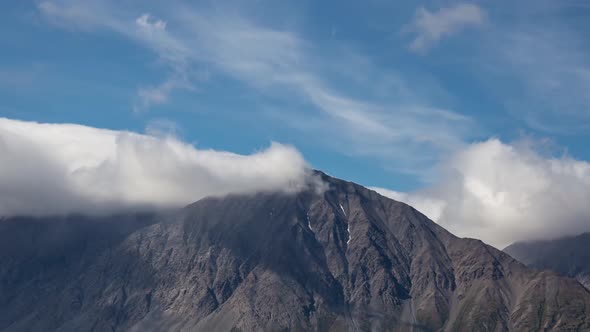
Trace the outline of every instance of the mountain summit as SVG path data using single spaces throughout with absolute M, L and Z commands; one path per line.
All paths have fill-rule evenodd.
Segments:
M 393 331 L 554 331 L 590 329 L 590 293 L 575 280 L 529 269 L 506 254 L 477 240 L 456 237 L 408 205 L 389 199 L 361 186 L 316 173 L 326 185 L 323 191 L 311 189 L 297 193 L 263 193 L 203 199 L 176 212 L 99 218 L 75 216 L 64 218 L 12 218 L 0 221 L 0 331 Z

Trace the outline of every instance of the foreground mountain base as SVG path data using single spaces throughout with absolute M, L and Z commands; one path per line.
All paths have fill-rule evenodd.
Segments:
M 0 331 L 422 331 L 590 331 L 590 293 L 576 281 L 548 272 L 536 272 L 478 240 L 457 238 L 409 206 L 383 197 L 363 187 L 318 173 L 329 189 L 304 191 L 297 194 L 269 193 L 203 199 L 177 212 L 103 218 L 73 217 L 51 220 L 16 218 L 0 221 Z

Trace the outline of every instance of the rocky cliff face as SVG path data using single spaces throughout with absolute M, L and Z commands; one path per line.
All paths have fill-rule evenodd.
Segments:
M 397 331 L 450 331 L 463 330 L 486 331 L 577 330 L 590 329 L 590 293 L 575 281 L 549 272 L 536 272 L 478 240 L 457 238 L 409 206 L 383 197 L 363 187 L 320 174 L 329 189 L 323 192 L 305 191 L 297 194 L 265 193 L 204 199 L 174 213 L 106 218 L 72 217 L 58 220 L 12 219 L 0 221 L 0 330 L 7 331 Z
M 568 237 L 552 240 L 541 241 L 523 242 L 516 243 L 503 250 L 520 261 L 532 267 L 539 269 L 548 269 L 553 270 L 562 274 L 576 279 L 588 289 L 590 289 L 590 233 L 586 233 L 576 236 Z

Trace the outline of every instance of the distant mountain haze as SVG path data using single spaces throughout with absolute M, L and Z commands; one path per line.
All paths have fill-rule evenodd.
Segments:
M 504 253 L 475 239 L 457 238 L 410 206 L 384 197 L 357 184 L 336 179 L 318 172 L 326 190 L 305 190 L 298 192 L 269 192 L 204 198 L 180 210 L 156 214 L 130 214 L 112 217 L 10 218 L 0 221 L 0 331 L 410 331 L 580 331 L 590 329 L 590 292 L 576 281 L 551 272 L 531 269 Z
M 525 242 L 519 242 L 511 245 L 504 249 L 504 251 L 520 261 L 532 267 L 540 269 L 550 269 L 565 275 L 576 279 L 590 290 L 590 232 L 576 236 L 566 237 L 553 240 L 549 240 Z

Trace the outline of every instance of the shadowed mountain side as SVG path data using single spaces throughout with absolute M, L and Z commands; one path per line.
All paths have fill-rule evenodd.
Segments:
M 263 330 L 322 331 L 397 331 L 476 330 L 480 331 L 563 330 L 581 330 L 590 328 L 590 293 L 575 281 L 546 272 L 535 272 L 503 253 L 477 240 L 457 238 L 408 205 L 391 200 L 361 186 L 318 173 L 329 186 L 325 192 L 306 191 L 296 194 L 264 193 L 203 199 L 173 214 L 158 216 L 116 234 L 103 235 L 96 229 L 64 236 L 80 238 L 84 250 L 62 250 L 59 255 L 49 253 L 48 264 L 42 254 L 12 258 L 2 257 L 0 295 L 8 294 L 0 307 L 0 329 L 7 331 L 101 331 L 105 330 L 124 331 L 259 331 Z M 63 266 L 49 278 L 40 267 L 17 277 L 11 276 L 10 266 L 17 266 L 20 259 L 42 266 Z M 13 229 L 2 228 L 0 240 L 12 237 L 23 221 L 5 220 Z M 56 265 L 54 257 L 62 257 L 73 264 Z M 37 226 L 18 230 L 24 234 L 36 233 Z M 108 230 L 112 224 L 95 222 Z M 103 238 L 113 238 L 105 246 Z M 47 251 L 56 246 L 46 245 Z
M 580 235 L 553 240 L 524 242 L 519 242 L 511 245 L 504 249 L 505 252 L 529 266 L 539 269 L 548 269 L 553 270 L 562 274 L 576 279 L 588 289 L 590 289 L 590 233 L 585 233 Z

